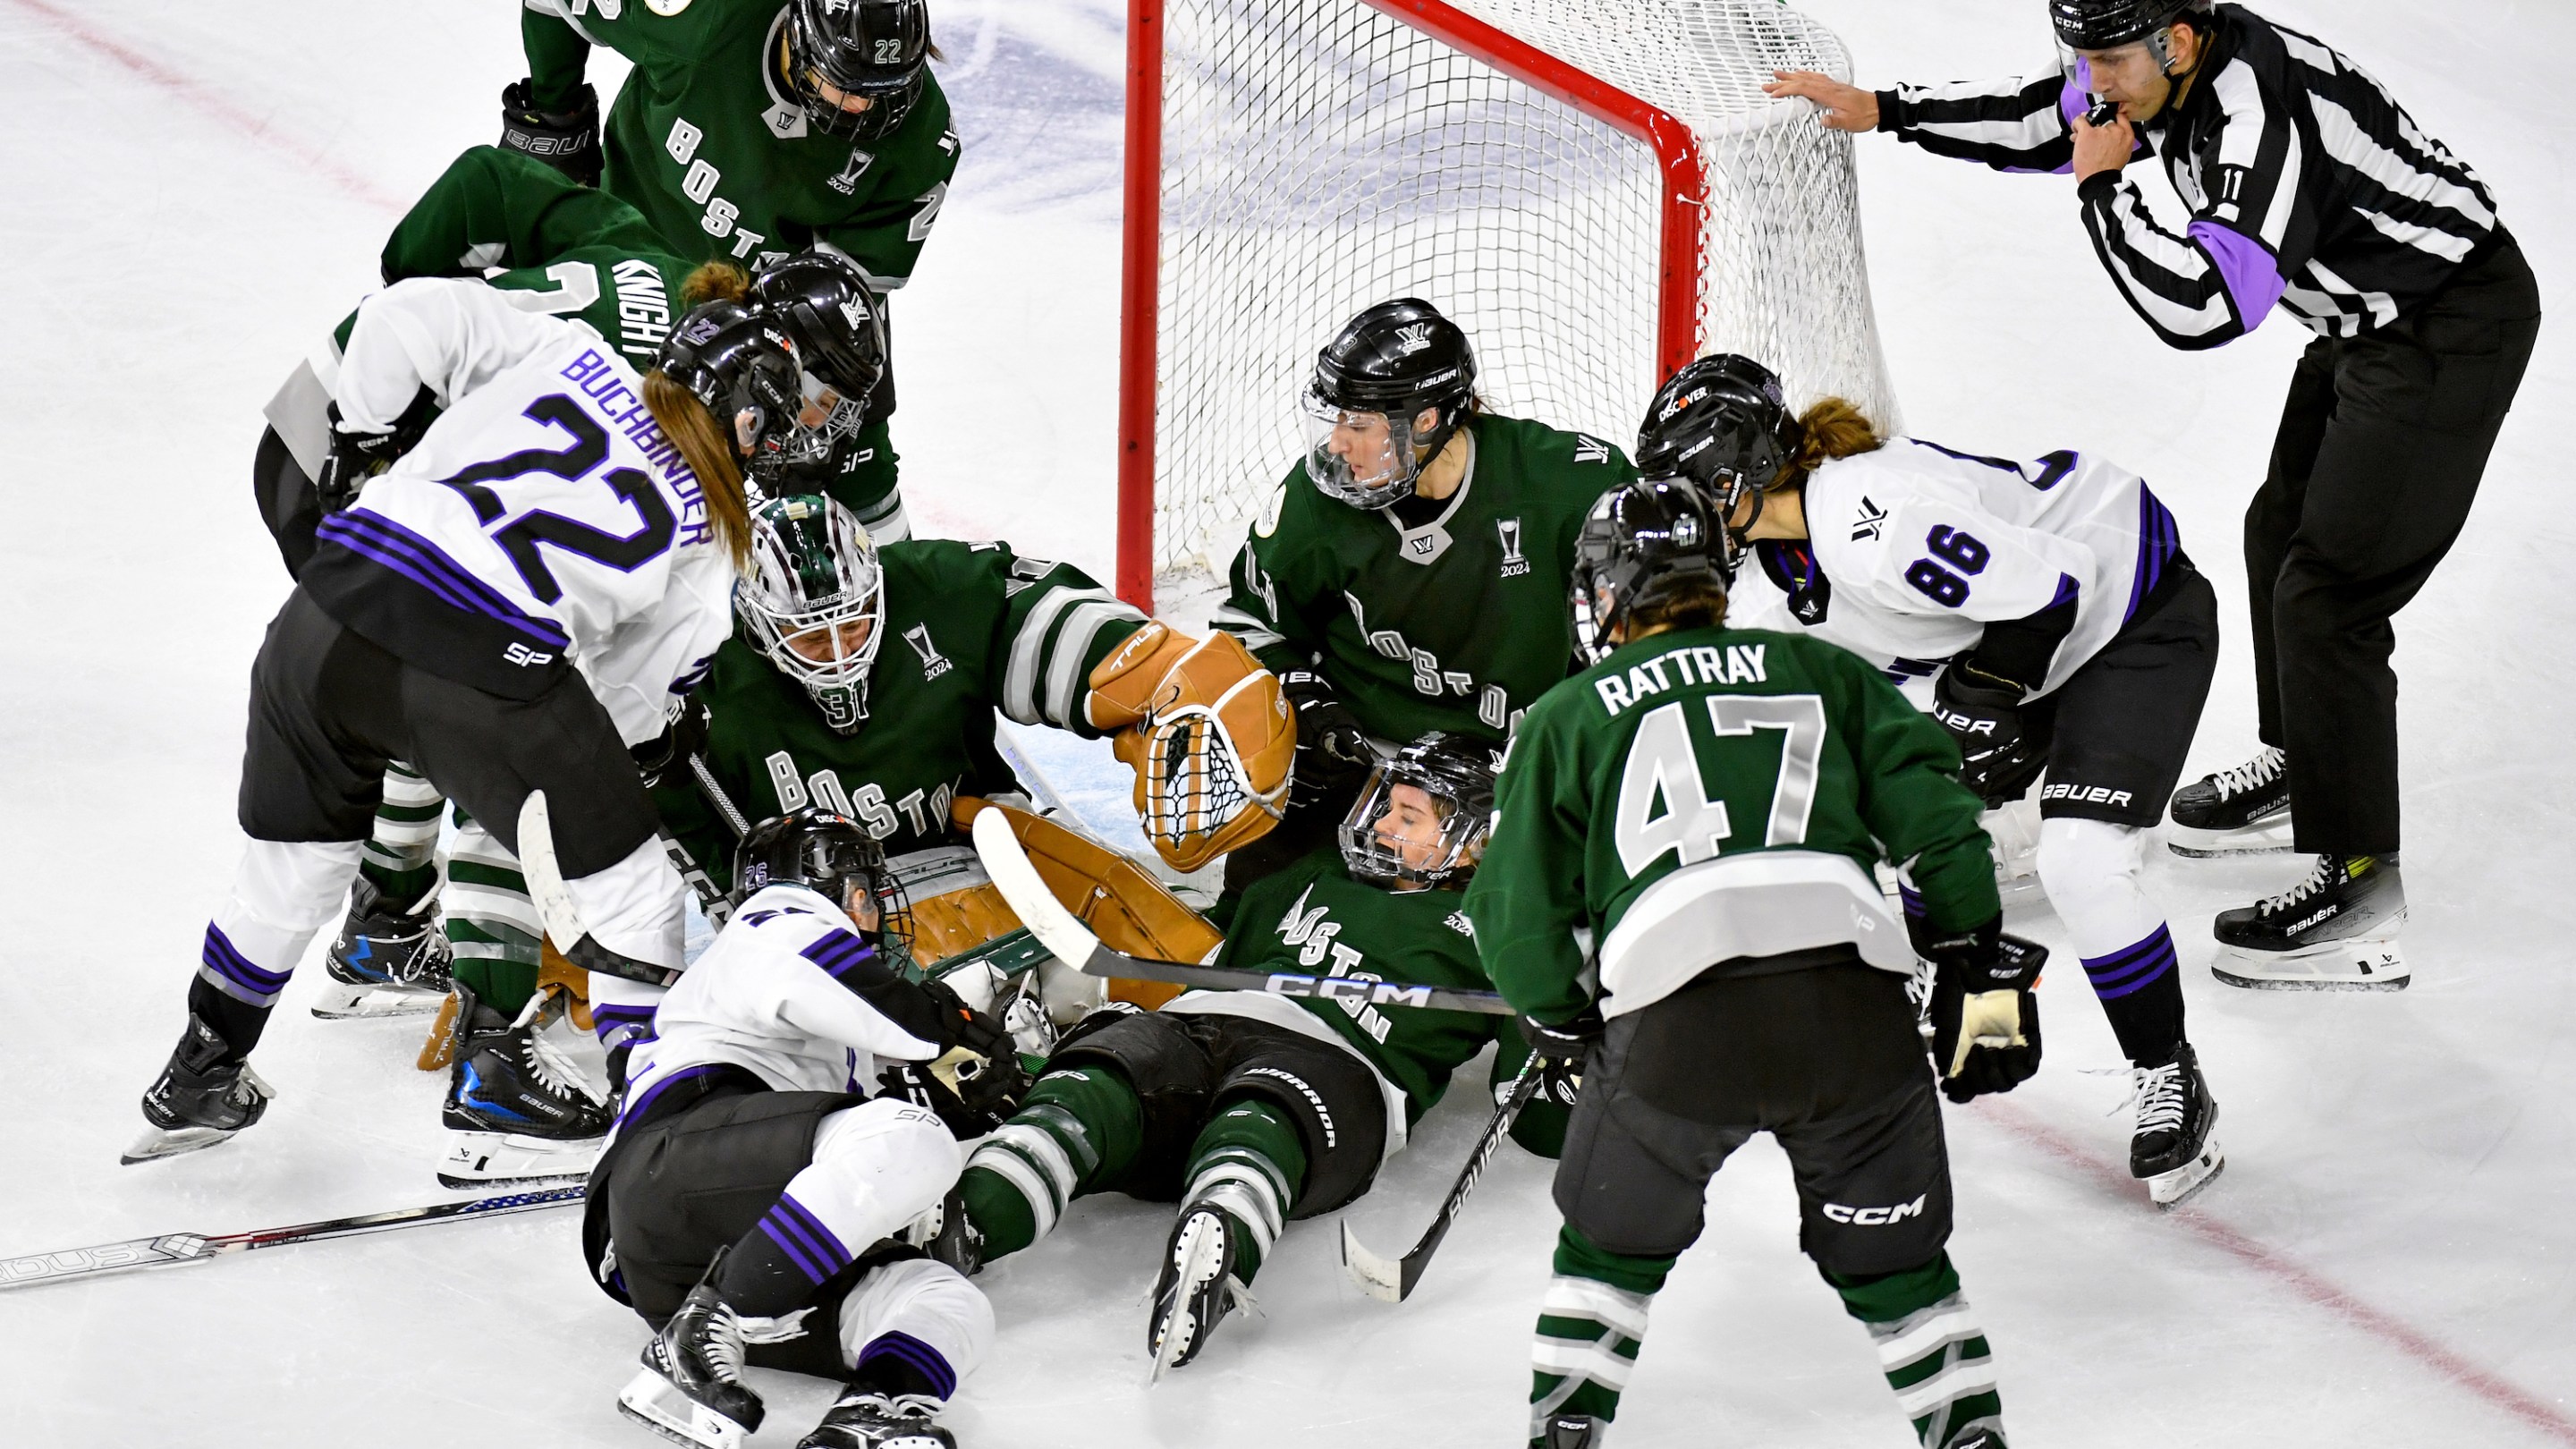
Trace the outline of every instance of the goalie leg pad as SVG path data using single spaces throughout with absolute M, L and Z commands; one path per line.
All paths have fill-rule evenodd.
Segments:
M 973 798 L 960 798 L 951 813 L 962 830 L 983 810 L 1001 808 L 1050 893 L 1107 946 L 1125 954 L 1147 959 L 1196 963 L 1206 961 L 1221 943 L 1223 934 L 1165 888 L 1159 880 L 1121 853 L 1047 819 Z M 1181 988 L 1164 983 L 1119 981 L 1111 983 L 1106 996 L 1152 1009 L 1178 994 Z M 1084 1010 L 1098 1002 L 1083 993 L 1067 992 L 1052 974 L 1045 982 L 1050 1011 L 1068 1003 Z

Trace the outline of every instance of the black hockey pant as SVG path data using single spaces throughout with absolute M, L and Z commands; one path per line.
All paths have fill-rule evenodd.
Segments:
M 2414 314 L 2359 338 L 2320 338 L 2308 347 L 2294 375 L 2265 481 L 2245 515 L 2245 541 L 2261 739 L 2287 751 L 2298 851 L 2376 855 L 2400 848 L 2393 615 L 2414 597 L 2461 532 L 2497 435 L 2532 352 L 2541 314 L 2536 283 L 2517 244 L 2501 233 L 2493 248 Z

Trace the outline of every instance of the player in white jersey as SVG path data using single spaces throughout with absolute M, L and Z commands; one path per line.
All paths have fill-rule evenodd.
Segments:
M 628 749 L 660 736 L 668 706 L 694 685 L 731 626 L 729 595 L 747 534 L 743 470 L 820 444 L 798 421 L 802 375 L 782 333 L 726 302 L 684 318 L 650 377 L 639 376 L 587 326 L 521 310 L 476 281 L 418 278 L 390 287 L 363 304 L 335 385 L 334 466 L 366 479 L 353 504 L 331 516 L 256 659 L 238 815 L 249 841 L 228 898 L 208 925 L 181 1044 L 142 1102 L 150 1129 L 125 1156 L 129 1163 L 215 1144 L 259 1119 L 270 1091 L 245 1064 L 307 943 L 336 914 L 372 825 L 388 760 L 407 760 L 517 854 L 520 807 L 538 789 L 552 806 L 554 852 L 595 953 L 595 984 L 619 970 L 658 980 L 681 965 L 682 881 L 654 838 L 655 816 Z M 445 411 L 388 467 L 396 423 L 425 389 Z
M 736 853 L 736 911 L 714 942 L 660 1003 L 653 1035 L 632 1049 L 629 1090 L 612 1143 L 590 1180 L 583 1244 L 595 1280 L 655 1329 L 640 1371 L 620 1396 L 621 1411 L 678 1441 L 720 1449 L 759 1429 L 765 1407 L 739 1375 L 745 1362 L 844 1380 L 845 1391 L 800 1449 L 939 1449 L 955 1442 L 932 1418 L 990 1347 L 994 1320 L 983 1295 L 963 1275 L 899 1236 L 939 1211 L 965 1165 L 956 1134 L 914 1091 L 940 1092 L 918 1065 L 957 1051 L 1015 1065 L 1008 1036 L 941 986 L 912 983 L 895 968 L 906 934 L 901 892 L 875 839 L 852 819 L 811 807 L 757 826 Z M 868 1097 L 887 1067 L 909 1088 Z M 954 1129 L 977 1134 L 995 1124 L 987 1118 Z
M 2168 922 L 2140 885 L 2144 842 L 2177 781 L 2214 673 L 2218 644 L 2213 590 L 2182 552 L 2173 518 L 2140 478 L 2107 461 L 2064 450 L 2027 463 L 1962 454 L 1916 438 L 1883 439 L 1850 403 L 1831 397 L 1793 416 L 1771 371 L 1748 358 L 1718 354 L 1678 371 L 1651 402 L 1635 456 L 1646 476 L 1684 476 L 1704 489 L 1752 565 L 1738 564 L 1736 624 L 1810 632 L 1869 659 L 1952 731 L 1963 751 L 1962 781 L 1996 807 L 2022 798 L 2044 769 L 2036 868 L 2132 1067 L 2138 1100 L 2130 1168 L 2167 1207 L 2205 1185 L 2222 1162 L 2211 1131 L 2217 1114 L 2184 1031 L 2184 998 Z M 1909 888 L 1909 924 L 1921 918 Z

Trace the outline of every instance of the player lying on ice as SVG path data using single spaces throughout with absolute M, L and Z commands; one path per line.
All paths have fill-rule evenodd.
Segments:
M 1075 1198 L 1108 1191 L 1181 1204 L 1161 1258 L 1146 1339 L 1156 1375 L 1194 1359 L 1246 1289 L 1289 1220 L 1330 1213 L 1361 1197 L 1419 1119 L 1447 1091 L 1452 1073 L 1501 1036 L 1492 1080 L 1509 1084 L 1529 1053 L 1506 1018 L 1462 1012 L 1346 1004 L 1244 991 L 1188 991 L 1150 1014 L 1112 1005 L 1067 1032 L 1016 1114 L 976 1149 L 960 1186 L 970 1267 L 1025 1249 L 1053 1230 Z M 1248 889 L 1212 960 L 1256 978 L 1273 970 L 1486 989 L 1459 893 L 1481 860 L 1492 802 L 1493 747 L 1435 730 L 1369 774 L 1339 829 L 1340 845 L 1304 856 Z M 1565 1108 L 1543 1096 L 1513 1124 L 1514 1137 L 1535 1152 L 1553 1155 Z
M 2144 846 L 2179 778 L 2218 659 L 2215 593 L 2182 551 L 2174 518 L 2139 477 L 2101 458 L 2063 451 L 2026 463 L 1964 454 L 1915 438 L 1884 439 L 1848 401 L 1830 397 L 1792 415 L 1773 372 L 1733 354 L 1704 358 L 1678 372 L 1651 403 L 1639 437 L 1640 464 L 1698 485 L 1755 567 L 1740 569 L 1729 612 L 1741 625 L 1807 633 L 1855 652 L 1897 681 L 1955 736 L 1965 760 L 1960 780 L 1996 808 L 2022 799 L 2041 775 L 2036 868 L 2131 1067 L 2136 1108 L 2129 1166 L 2168 1207 L 2207 1186 L 2224 1162 L 2212 1133 L 2218 1114 L 2185 1031 L 2181 974 L 2166 915 L 2142 887 Z M 1908 929 L 1924 935 L 1919 898 L 1907 891 Z
M 900 970 L 906 932 L 902 893 L 869 831 L 848 818 L 812 806 L 755 828 L 736 855 L 737 908 L 727 926 L 660 1003 L 655 1033 L 633 1046 L 628 1091 L 611 1143 L 591 1177 L 582 1239 L 594 1280 L 656 1330 L 639 1372 L 618 1398 L 621 1411 L 681 1443 L 729 1449 L 762 1425 L 763 1401 L 741 1378 L 745 1363 L 844 1380 L 846 1389 L 799 1449 L 929 1449 L 954 1443 L 933 1418 L 989 1349 L 994 1319 L 981 1291 L 902 1235 L 924 1236 L 963 1165 L 958 1139 L 991 1127 L 923 1067 L 954 1052 L 988 1059 L 1015 1074 L 1009 1036 L 942 986 L 914 984 Z
M 2000 934 L 2000 908 L 1977 796 L 1961 786 L 1951 738 L 1858 656 L 1808 637 L 1726 626 L 1729 551 L 1712 509 L 1688 480 L 1659 476 L 1606 494 L 1577 544 L 1572 614 L 1591 666 L 1543 696 L 1524 719 L 1499 782 L 1494 838 L 1465 902 L 1490 979 L 1529 1022 L 1538 1051 L 1582 1073 L 1555 1180 L 1564 1222 L 1533 1348 L 1530 1443 L 1551 1449 L 1600 1445 L 1640 1350 L 1653 1297 L 1701 1229 L 1708 1180 L 1756 1132 L 1770 1131 L 1788 1157 L 1798 1189 L 1802 1247 L 1874 1340 L 1887 1378 L 1926 1449 L 2001 1449 L 2000 1405 L 1987 1344 L 1945 1251 L 1953 1207 L 1940 1114 L 1907 986 L 1916 961 L 1871 872 L 1883 858 L 1911 862 L 1931 926 L 1933 1066 L 1954 1098 L 2008 1089 L 2037 1070 L 2036 957 Z

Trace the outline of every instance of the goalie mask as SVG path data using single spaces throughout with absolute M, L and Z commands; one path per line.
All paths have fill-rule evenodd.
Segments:
M 912 113 L 924 91 L 930 40 L 925 0 L 791 0 L 786 35 L 788 79 L 815 132 L 870 142 L 890 134 Z M 822 86 L 869 101 L 865 110 L 850 112 L 822 96 Z
M 1360 509 L 1382 510 L 1412 493 L 1419 472 L 1464 424 L 1472 410 L 1477 368 L 1465 333 L 1425 301 L 1409 298 L 1374 305 L 1356 317 L 1323 349 L 1301 405 L 1309 444 L 1306 471 L 1317 490 Z M 1426 411 L 1434 416 L 1427 428 L 1421 421 Z
M 777 884 L 796 884 L 820 894 L 849 911 L 863 933 L 890 944 L 895 955 L 907 950 L 912 928 L 907 899 L 876 838 L 854 820 L 821 807 L 811 806 L 757 824 L 736 847 L 732 901 L 737 907 L 758 891 Z M 863 916 L 872 901 L 876 920 L 873 925 Z
M 1639 609 L 1660 607 L 1694 594 L 1714 594 L 1723 602 L 1733 567 L 1733 553 L 1698 490 L 1683 478 L 1647 478 L 1609 490 L 1598 500 L 1579 533 L 1570 574 L 1570 604 L 1577 650 L 1586 663 L 1597 663 L 1613 651 Z
M 1373 771 L 1340 828 L 1340 852 L 1353 877 L 1388 888 L 1462 887 L 1481 857 L 1493 814 L 1499 752 L 1489 744 L 1435 730 L 1408 745 Z
M 748 475 L 767 486 L 791 469 L 818 466 L 828 457 L 829 441 L 822 432 L 802 425 L 804 377 L 794 342 L 777 323 L 725 300 L 705 303 L 686 314 L 660 349 L 655 368 L 687 390 L 714 415 L 723 431 L 733 436 Z
M 868 676 L 880 644 L 884 623 L 883 580 L 876 548 L 852 513 L 836 501 L 813 495 L 794 495 L 762 503 L 753 515 L 750 567 L 735 586 L 735 611 L 760 649 L 779 671 L 803 685 L 833 731 L 853 735 L 868 718 Z
M 1639 432 L 1636 459 L 1639 474 L 1650 480 L 1682 479 L 1695 486 L 1738 548 L 1770 494 L 1787 482 L 1786 469 L 1802 441 L 1802 428 L 1785 404 L 1780 379 L 1762 364 L 1734 354 L 1716 354 L 1688 364 L 1667 381 L 1651 402 Z M 1740 520 L 1737 515 L 1748 497 L 1754 505 Z

